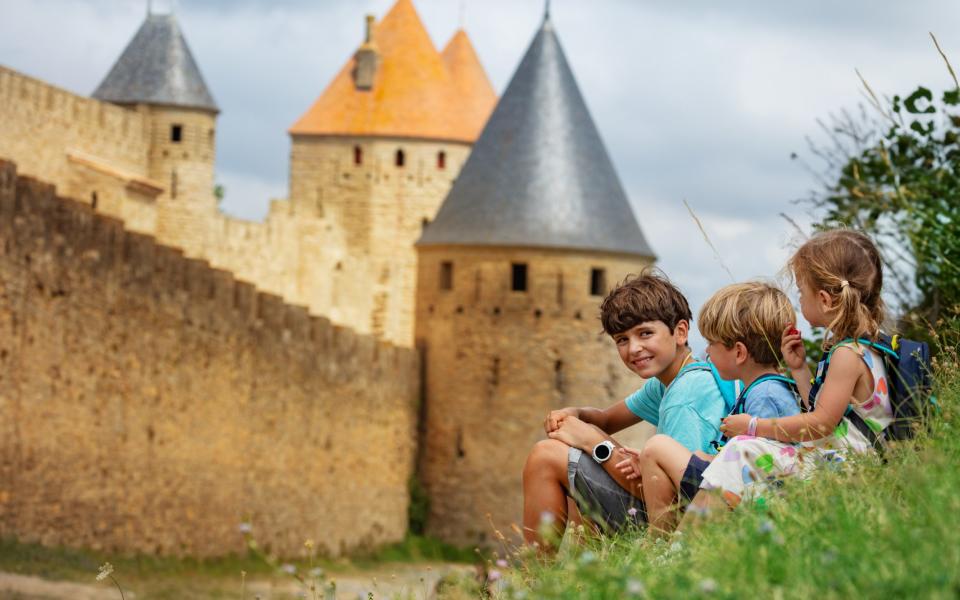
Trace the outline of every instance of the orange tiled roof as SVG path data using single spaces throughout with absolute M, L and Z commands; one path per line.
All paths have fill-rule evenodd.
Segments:
M 473 107 L 464 111 L 462 99 L 442 57 L 433 44 L 414 7 L 411 0 L 398 0 L 386 16 L 373 28 L 372 42 L 379 55 L 379 61 L 371 90 L 356 89 L 353 76 L 356 59 L 352 57 L 318 99 L 288 131 L 294 135 L 368 135 L 475 141 L 480 131 Z
M 463 29 L 458 29 L 442 51 L 442 57 L 454 82 L 465 124 L 475 131 L 474 138 L 478 137 L 497 102 L 497 97 L 477 54 L 469 38 Z

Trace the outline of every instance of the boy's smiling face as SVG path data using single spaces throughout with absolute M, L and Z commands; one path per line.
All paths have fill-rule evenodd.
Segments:
M 622 361 L 634 373 L 644 378 L 656 377 L 672 366 L 677 356 L 678 347 L 683 347 L 686 342 L 686 328 L 678 326 L 672 333 L 666 324 L 660 321 L 642 322 L 626 331 L 612 335 Z

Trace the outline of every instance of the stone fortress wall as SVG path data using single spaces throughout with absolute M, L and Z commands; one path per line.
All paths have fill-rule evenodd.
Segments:
M 123 220 L 129 229 L 154 236 L 162 243 L 181 248 L 187 256 L 202 258 L 244 280 L 337 323 L 403 346 L 412 347 L 416 265 L 415 241 L 438 208 L 470 152 L 470 144 L 444 141 L 336 136 L 295 138 L 292 149 L 289 199 L 274 200 L 263 223 L 233 218 L 219 211 L 214 196 L 215 118 L 208 112 L 181 108 L 137 106 L 134 110 L 79 96 L 0 66 L 0 100 L 6 117 L 0 121 L 0 157 L 15 161 L 22 173 L 53 183 L 64 195 L 91 204 L 97 211 Z M 175 144 L 169 140 L 172 125 L 182 127 L 182 139 Z M 397 151 L 403 152 L 403 165 L 397 165 Z M 360 148 L 360 163 L 356 162 L 355 148 Z
M 14 164 L 0 162 L 0 463 L 0 534 L 43 543 L 139 552 L 207 556 L 243 551 L 238 523 L 252 521 L 259 543 L 281 554 L 297 555 L 307 537 L 316 540 L 321 551 L 333 554 L 401 539 L 407 530 L 408 481 L 413 469 L 419 369 L 416 353 L 334 325 L 205 263 L 125 228 L 120 221 L 94 212 L 87 203 L 59 198 L 52 186 L 17 176 Z
M 134 230 L 151 231 L 155 228 L 155 197 L 160 191 L 158 182 L 150 181 L 147 162 L 150 135 L 149 109 L 131 110 L 78 95 L 0 66 L 0 104 L 3 108 L 3 117 L 0 121 L 0 157 L 16 160 L 21 173 L 42 178 L 56 185 L 63 194 L 97 206 L 98 210 L 122 219 Z

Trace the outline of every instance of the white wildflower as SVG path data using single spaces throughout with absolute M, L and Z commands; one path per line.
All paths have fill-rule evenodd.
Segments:
M 759 524 L 758 529 L 759 533 L 764 534 L 768 534 L 772 533 L 775 529 L 775 525 L 770 519 L 765 519 Z
M 717 583 L 714 579 L 710 578 L 706 578 L 700 582 L 700 588 L 702 592 L 709 594 L 714 593 L 717 589 Z
M 296 573 L 296 569 L 295 565 L 288 563 L 281 565 L 281 570 L 286 573 L 292 575 Z
M 98 574 L 95 579 L 98 581 L 103 581 L 114 572 L 114 568 L 111 563 L 107 562 L 100 566 Z
M 634 579 L 628 579 L 626 583 L 626 590 L 629 595 L 634 596 L 644 596 L 646 591 L 645 587 L 641 581 Z
M 251 533 L 252 529 L 252 524 L 248 522 L 241 522 L 239 525 L 239 531 L 244 534 L 246 534 Z

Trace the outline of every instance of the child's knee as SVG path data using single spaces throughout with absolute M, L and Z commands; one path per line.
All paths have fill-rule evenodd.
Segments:
M 529 473 L 540 472 L 545 469 L 556 471 L 562 470 L 565 474 L 569 450 L 569 446 L 557 440 L 551 439 L 545 439 L 536 443 L 528 456 L 524 469 L 525 478 Z
M 664 434 L 656 434 L 648 440 L 643 449 L 642 459 L 655 461 L 676 444 L 675 440 Z

